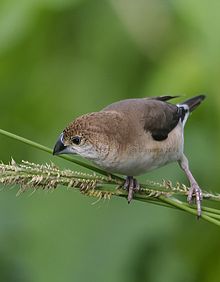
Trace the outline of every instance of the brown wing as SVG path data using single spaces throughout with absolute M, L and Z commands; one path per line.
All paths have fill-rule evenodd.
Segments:
M 173 130 L 177 125 L 182 114 L 178 107 L 176 105 L 165 102 L 166 101 L 176 97 L 172 96 L 163 96 L 161 97 L 156 97 L 140 99 L 133 99 L 123 100 L 110 105 L 102 110 L 105 111 L 114 111 L 123 112 L 129 115 L 129 119 L 130 118 L 137 120 L 141 125 L 145 131 L 150 132 L 154 140 L 161 141 L 165 140 L 168 136 L 169 132 Z

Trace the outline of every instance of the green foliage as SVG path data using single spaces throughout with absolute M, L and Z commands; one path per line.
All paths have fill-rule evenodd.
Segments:
M 190 118 L 186 127 L 185 142 L 185 151 L 190 161 L 191 168 L 201 186 L 208 191 L 220 192 L 219 183 L 219 90 L 220 40 L 218 34 L 220 20 L 217 0 L 210 2 L 194 0 L 190 1 L 170 0 L 129 1 L 121 0 L 98 1 L 80 0 L 51 1 L 3 0 L 0 4 L 0 110 L 1 128 L 46 145 L 52 148 L 59 134 L 69 121 L 80 114 L 98 110 L 110 103 L 124 98 L 163 95 L 169 94 L 190 96 L 204 92 L 208 97 L 204 103 Z M 194 282 L 219 281 L 220 271 L 218 267 L 220 260 L 217 250 L 219 249 L 219 231 L 217 227 L 185 214 L 135 201 L 129 205 L 116 197 L 109 202 L 90 205 L 94 201 L 68 190 L 60 189 L 50 195 L 40 190 L 30 197 L 25 194 L 16 199 L 14 190 L 0 193 L 0 241 L 1 245 L 0 258 L 1 264 L 0 281 L 54 281 L 103 281 L 112 282 L 147 281 L 151 282 L 182 281 Z M 78 168 L 73 164 L 68 165 L 61 159 L 55 159 L 42 152 L 0 136 L 1 159 L 5 164 L 10 161 L 11 155 L 19 163 L 23 159 L 36 163 L 54 162 L 58 166 L 73 170 Z M 186 180 L 176 163 L 141 177 L 139 181 L 171 179 L 174 184 L 177 180 L 187 185 Z

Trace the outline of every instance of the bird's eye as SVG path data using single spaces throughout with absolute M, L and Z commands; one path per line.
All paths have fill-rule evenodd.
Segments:
M 75 136 L 71 138 L 71 140 L 74 144 L 79 145 L 81 141 L 81 137 L 77 136 Z

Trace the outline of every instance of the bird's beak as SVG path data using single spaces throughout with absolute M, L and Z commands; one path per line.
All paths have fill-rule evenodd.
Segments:
M 55 145 L 53 152 L 53 155 L 67 154 L 70 153 L 69 146 L 65 146 L 63 143 L 63 134 L 61 134 Z

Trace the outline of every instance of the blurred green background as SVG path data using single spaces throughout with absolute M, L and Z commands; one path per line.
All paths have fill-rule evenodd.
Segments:
M 182 100 L 197 94 L 205 93 L 208 97 L 204 103 L 191 117 L 186 127 L 185 150 L 190 162 L 192 171 L 200 184 L 207 190 L 220 192 L 219 162 L 220 46 L 220 33 L 219 1 L 177 0 L 112 0 L 106 1 L 90 0 L 0 0 L 0 119 L 2 128 L 46 145 L 52 147 L 61 131 L 73 118 L 85 113 L 99 110 L 110 103 L 124 98 L 164 95 L 183 95 Z M 219 228 L 184 213 L 134 201 L 129 207 L 124 199 L 115 199 L 93 205 L 94 199 L 83 196 L 78 192 L 61 187 L 52 193 L 41 191 L 16 197 L 17 187 L 0 192 L 0 281 L 11 282 L 44 282 L 73 281 L 138 282 L 207 281 L 218 282 L 220 277 Z M 61 167 L 75 169 L 74 165 L 0 135 L 1 160 L 8 163 L 12 157 L 19 163 L 22 159 L 38 163 L 53 162 Z M 160 181 L 164 178 L 187 183 L 183 173 L 175 163 L 143 176 L 140 180 L 153 179 Z

